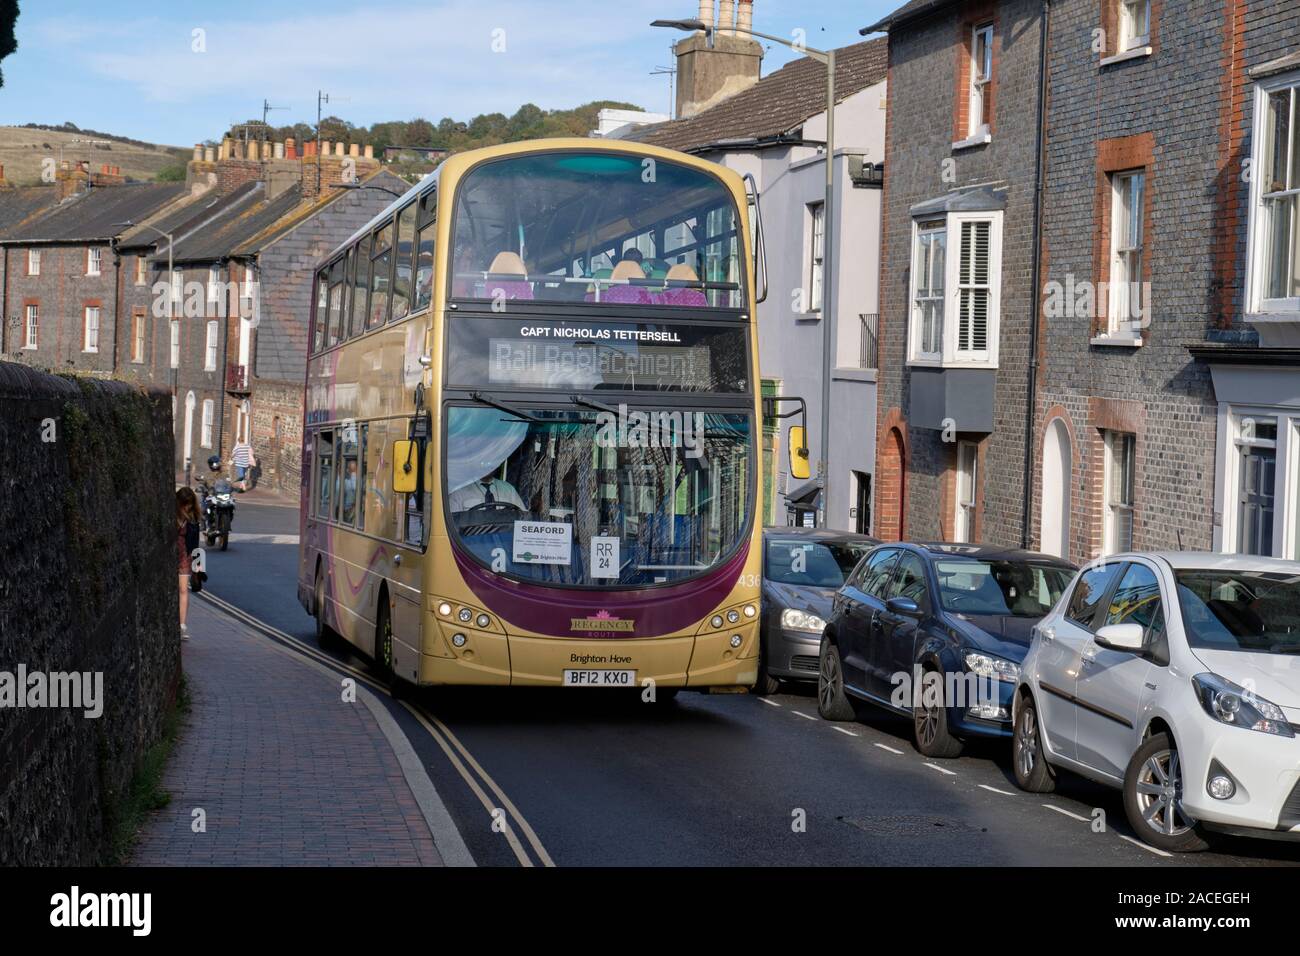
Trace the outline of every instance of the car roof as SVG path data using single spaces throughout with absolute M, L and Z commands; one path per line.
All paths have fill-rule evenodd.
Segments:
M 1119 561 L 1137 557 L 1162 560 L 1176 570 L 1199 570 L 1258 571 L 1300 574 L 1300 562 L 1290 561 L 1268 557 L 1208 552 L 1166 551 L 1162 552 L 1128 552 L 1106 556 L 1110 560 Z
M 945 542 L 902 542 L 903 546 L 926 552 L 933 557 L 960 558 L 988 561 L 1027 561 L 1050 564 L 1062 567 L 1075 568 L 1072 563 L 1053 555 L 997 545 L 973 544 Z
M 878 539 L 853 532 L 822 528 L 810 528 L 798 526 L 768 526 L 763 528 L 764 541 L 776 537 L 791 537 L 804 538 L 811 541 L 854 543 L 873 546 L 880 543 Z

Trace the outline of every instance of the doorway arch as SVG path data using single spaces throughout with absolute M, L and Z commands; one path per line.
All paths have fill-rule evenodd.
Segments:
M 1045 430 L 1042 456 L 1040 510 L 1040 547 L 1043 552 L 1067 559 L 1070 552 L 1072 445 L 1070 434 L 1064 419 L 1054 416 Z

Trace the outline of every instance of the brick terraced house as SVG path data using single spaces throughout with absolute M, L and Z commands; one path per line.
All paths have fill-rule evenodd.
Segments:
M 408 187 L 402 179 L 380 169 L 369 146 L 308 143 L 300 156 L 292 140 L 280 143 L 226 140 L 218 147 L 196 147 L 185 184 L 131 184 L 109 174 L 91 176 L 82 169 L 61 169 L 57 187 L 0 191 L 0 220 L 5 358 L 53 369 L 69 369 L 166 387 L 173 392 L 176 474 L 182 478 L 203 473 L 210 454 L 227 461 L 238 436 L 251 440 L 264 482 L 290 494 L 298 491 L 309 289 L 316 262 Z
M 876 527 L 881 536 L 1024 545 L 1079 561 L 1124 549 L 1184 548 L 1295 554 L 1296 539 L 1273 520 L 1275 508 L 1293 526 L 1297 520 L 1295 468 L 1283 503 L 1280 464 L 1300 443 L 1283 432 L 1298 425 L 1279 405 L 1300 393 L 1284 346 L 1300 343 L 1295 236 L 1278 225 L 1295 207 L 1292 179 L 1260 177 L 1260 166 L 1282 169 L 1300 150 L 1278 159 L 1277 136 L 1294 137 L 1294 121 L 1277 134 L 1285 92 L 1300 85 L 1300 6 L 1287 0 L 1001 0 L 913 0 L 873 27 L 889 33 L 890 61 L 885 200 Z M 1272 384 L 1233 370 L 1270 367 Z M 1255 386 L 1224 398 L 1227 381 Z

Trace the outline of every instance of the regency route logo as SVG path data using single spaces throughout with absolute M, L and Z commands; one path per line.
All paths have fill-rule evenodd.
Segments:
M 576 632 L 614 633 L 632 633 L 635 628 L 635 620 L 616 617 L 603 609 L 592 617 L 571 619 L 571 631 Z

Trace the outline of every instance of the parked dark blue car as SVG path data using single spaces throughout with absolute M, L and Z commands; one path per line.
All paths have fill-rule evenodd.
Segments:
M 899 543 L 878 546 L 862 560 L 836 595 L 819 650 L 818 712 L 827 720 L 854 720 L 858 700 L 912 717 L 916 749 L 930 757 L 957 757 L 967 736 L 1011 736 L 1010 703 L 1034 624 L 1052 608 L 1074 575 L 1074 566 L 1048 555 L 989 546 Z

